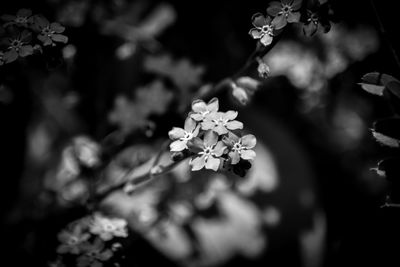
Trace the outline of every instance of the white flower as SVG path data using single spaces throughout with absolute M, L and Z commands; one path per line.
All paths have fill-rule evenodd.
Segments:
M 106 241 L 110 240 L 115 237 L 128 237 L 127 226 L 127 222 L 125 219 L 117 218 L 110 218 L 106 217 L 99 213 L 95 213 L 89 227 L 89 231 L 93 234 L 98 235 L 102 240 Z

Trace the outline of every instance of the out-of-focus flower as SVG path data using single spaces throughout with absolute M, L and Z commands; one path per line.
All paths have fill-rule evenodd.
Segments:
M 314 1 L 309 9 L 307 9 L 307 16 L 306 21 L 303 26 L 303 33 L 307 36 L 311 36 L 315 34 L 320 26 L 322 27 L 324 33 L 327 33 L 330 29 L 331 27 L 329 17 L 330 17 L 329 12 L 329 8 L 327 3 L 321 5 L 318 1 Z
M 101 163 L 100 162 L 100 147 L 98 144 L 87 137 L 83 136 L 79 136 L 75 138 L 74 137 L 73 144 L 74 150 L 76 158 L 77 158 L 82 165 L 90 168 L 96 166 Z
M 18 29 L 14 28 L 11 31 L 11 35 L 2 39 L 1 44 L 7 47 L 8 51 L 4 52 L 3 59 L 7 64 L 14 61 L 19 57 L 25 57 L 33 54 L 33 47 L 29 44 L 31 40 L 31 33 L 24 29 L 21 33 Z
M 213 112 L 209 114 L 201 124 L 202 129 L 205 130 L 212 130 L 218 134 L 218 135 L 222 135 L 228 133 L 230 129 L 231 130 L 243 129 L 243 123 L 234 119 L 238 116 L 238 112 L 234 111 L 228 111 L 226 112 Z
M 276 1 L 271 2 L 267 10 L 268 15 L 275 17 L 272 21 L 273 26 L 274 25 L 276 29 L 280 29 L 284 27 L 289 23 L 299 22 L 301 13 L 300 15 L 299 9 L 301 8 L 302 0 L 281 0 L 280 2 Z
M 57 253 L 62 254 L 68 253 L 76 255 L 82 253 L 86 249 L 90 235 L 86 230 L 86 220 L 82 220 L 77 222 L 76 222 L 68 229 L 63 230 L 58 234 L 58 239 L 61 243 L 57 249 Z
M 191 159 L 189 163 L 192 167 L 192 171 L 200 170 L 205 167 L 207 169 L 211 169 L 215 171 L 219 169 L 221 162 L 220 158 L 223 154 L 226 148 L 223 142 L 218 141 L 218 136 L 215 132 L 211 131 L 207 131 L 204 136 L 204 141 L 199 138 L 194 138 L 193 141 L 194 147 L 200 150 L 195 157 Z
M 94 242 L 92 244 L 88 245 L 86 249 L 87 249 L 86 253 L 80 256 L 77 260 L 77 266 L 80 267 L 102 267 L 104 262 L 108 260 L 112 257 L 114 253 L 109 249 L 105 249 L 104 243 L 101 239 L 97 238 L 96 238 Z
M 272 18 L 268 16 L 266 17 L 260 13 L 257 13 L 252 16 L 252 23 L 255 28 L 250 29 L 249 34 L 255 39 L 259 39 L 261 43 L 265 46 L 268 46 L 272 42 L 274 34 L 274 25 L 270 22 L 272 22 Z
M 266 79 L 270 74 L 270 69 L 268 65 L 266 63 L 262 58 L 257 58 L 258 65 L 257 70 L 259 77 Z
M 256 140 L 255 136 L 250 134 L 245 136 L 239 137 L 234 134 L 230 132 L 227 137 L 224 138 L 223 141 L 230 149 L 230 151 L 228 154 L 231 160 L 231 164 L 233 165 L 237 164 L 240 160 L 240 158 L 244 159 L 245 160 L 254 160 L 256 153 L 251 149 L 254 148 L 256 144 Z
M 197 121 L 203 121 L 209 114 L 213 112 L 217 112 L 219 108 L 219 102 L 217 98 L 212 98 L 207 104 L 202 100 L 196 100 L 192 102 L 192 110 L 189 114 L 190 117 Z
M 14 25 L 17 26 L 28 27 L 29 24 L 32 23 L 32 19 L 31 14 L 32 16 L 32 11 L 28 9 L 21 9 L 17 11 L 16 15 L 12 15 L 6 14 L 1 16 L 1 19 L 5 22 L 3 26 L 6 27 Z
M 35 16 L 34 19 L 34 26 L 35 28 L 39 33 L 37 37 L 40 41 L 42 41 L 44 46 L 46 46 L 50 45 L 55 46 L 55 42 L 66 43 L 68 42 L 68 37 L 64 35 L 60 34 L 66 29 L 62 25 L 56 22 L 51 23 L 45 18 L 41 16 Z
M 249 103 L 250 99 L 258 88 L 260 84 L 260 82 L 250 77 L 246 76 L 238 78 L 235 82 L 231 83 L 233 97 L 241 104 L 243 105 L 247 105 Z
M 199 131 L 200 125 L 196 125 L 196 123 L 192 118 L 188 117 L 185 121 L 184 127 L 183 129 L 181 128 L 175 127 L 170 131 L 169 132 L 169 137 L 173 140 L 175 141 L 170 144 L 170 150 L 173 152 L 178 152 L 188 148 L 187 146 L 187 142 L 191 140 L 198 135 Z
M 127 226 L 127 222 L 125 219 L 117 218 L 109 218 L 104 216 L 100 213 L 95 213 L 91 222 L 89 226 L 89 231 L 93 234 L 98 235 L 102 240 L 106 241 L 110 240 L 115 237 L 128 237 Z

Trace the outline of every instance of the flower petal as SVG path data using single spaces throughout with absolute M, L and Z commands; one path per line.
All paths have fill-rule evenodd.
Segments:
M 194 137 L 193 139 L 188 142 L 188 144 L 187 144 L 191 152 L 197 153 L 201 152 L 204 148 L 204 144 L 203 140 L 197 137 Z
M 19 51 L 19 55 L 22 57 L 25 57 L 29 55 L 32 55 L 33 53 L 33 47 L 30 45 L 25 45 L 24 47 L 23 45 Z
M 302 0 L 294 0 L 291 6 L 294 11 L 295 9 L 295 11 L 300 9 L 302 4 Z
M 233 121 L 231 121 L 226 124 L 226 128 L 228 128 L 230 130 L 242 129 L 243 127 L 243 123 L 239 121 L 235 120 Z
M 210 157 L 207 159 L 206 166 L 205 164 L 206 169 L 211 169 L 215 171 L 217 171 L 219 168 L 221 161 L 220 159 L 212 157 Z
M 34 22 L 40 29 L 44 28 L 49 25 L 49 21 L 45 18 L 42 16 L 35 16 L 34 18 Z
M 203 121 L 201 124 L 201 128 L 204 130 L 210 130 L 214 128 L 216 126 L 214 122 L 213 121 L 208 119 L 208 120 Z
M 52 42 L 52 41 L 48 36 L 42 35 L 41 34 L 36 37 L 41 41 L 42 41 L 44 46 L 50 45 Z
M 51 37 L 52 40 L 57 42 L 66 43 L 68 42 L 68 37 L 64 35 L 60 34 L 52 34 Z
M 205 112 L 207 110 L 207 106 L 204 101 L 200 100 L 194 100 L 192 103 L 192 109 L 193 111 L 198 113 Z
M 307 23 L 309 24 L 304 24 L 303 29 L 304 36 L 305 35 L 309 37 L 315 34 L 318 28 L 317 24 L 316 24 L 312 22 Z
M 216 157 L 220 157 L 224 152 L 226 148 L 226 147 L 223 142 L 220 141 L 219 140 L 213 150 L 213 152 Z
M 250 134 L 246 135 L 241 138 L 241 141 L 242 145 L 246 147 L 247 148 L 251 148 L 255 147 L 256 143 L 256 137 L 254 135 Z
M 252 150 L 242 150 L 241 154 L 241 158 L 247 160 L 254 160 L 255 156 L 256 158 L 256 153 Z
M 263 35 L 262 31 L 260 31 L 260 30 L 256 28 L 251 28 L 253 29 L 250 29 L 249 33 L 252 37 L 254 39 L 260 39 Z
M 252 20 L 252 24 L 257 28 L 262 28 L 265 24 L 266 26 L 266 19 L 264 15 L 260 13 L 257 13 L 253 15 L 251 19 Z
M 237 164 L 240 160 L 240 156 L 238 152 L 239 151 L 231 151 L 230 153 L 229 151 L 229 156 L 231 159 L 231 164 L 233 165 Z
M 201 125 L 197 125 L 194 131 L 192 133 L 194 138 L 195 137 L 199 134 L 199 133 Z
M 275 17 L 271 23 L 275 28 L 277 30 L 278 30 L 286 26 L 287 25 L 287 21 L 285 16 L 283 15 L 279 15 Z
M 173 142 L 170 145 L 170 151 L 173 152 L 178 152 L 182 151 L 187 148 L 187 141 L 177 140 Z
M 211 112 L 217 112 L 219 108 L 219 103 L 218 98 L 215 97 L 209 101 L 207 105 L 207 109 Z
M 233 120 L 237 117 L 238 113 L 239 112 L 235 111 L 230 110 L 226 112 L 225 111 L 224 118 L 229 120 Z
M 3 60 L 7 63 L 9 63 L 15 61 L 18 57 L 18 53 L 13 49 L 10 50 L 4 53 Z
M 185 121 L 184 128 L 185 131 L 188 132 L 192 132 L 194 131 L 196 127 L 196 123 L 192 118 L 188 117 L 187 117 Z
M 261 43 L 265 46 L 266 46 L 270 45 L 273 39 L 273 37 L 268 34 L 265 34 L 260 40 Z
M 197 113 L 195 113 L 191 112 L 190 114 L 189 112 L 189 116 L 193 119 L 197 121 L 201 121 L 203 120 L 203 116 L 201 114 Z
M 292 23 L 299 22 L 300 18 L 300 14 L 301 16 L 300 12 L 290 12 L 287 18 L 287 22 Z
M 56 32 L 57 33 L 62 33 L 65 29 L 65 27 L 60 24 L 56 22 L 54 22 L 50 24 L 50 29 Z
M 206 132 L 204 136 L 204 145 L 207 147 L 212 146 L 216 144 L 218 140 L 218 135 L 214 132 L 210 130 Z
M 168 134 L 170 138 L 170 139 L 174 140 L 184 137 L 185 133 L 185 130 L 181 128 L 176 127 L 172 127 L 174 128 L 168 132 Z
M 190 170 L 195 171 L 200 170 L 204 167 L 206 163 L 205 161 L 205 157 L 203 156 L 199 157 L 197 157 L 193 159 L 191 159 L 189 163 L 192 167 L 192 169 Z
M 276 16 L 281 12 L 282 8 L 282 7 L 281 3 L 277 1 L 273 1 L 273 3 L 272 1 L 267 9 L 267 13 L 270 15 L 275 17 Z

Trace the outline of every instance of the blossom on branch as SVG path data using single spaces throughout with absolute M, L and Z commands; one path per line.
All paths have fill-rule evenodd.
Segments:
M 223 154 L 226 148 L 223 142 L 218 141 L 218 136 L 215 132 L 211 131 L 207 131 L 204 136 L 204 141 L 199 138 L 195 138 L 193 142 L 194 145 L 199 151 L 193 159 L 191 159 L 189 164 L 192 166 L 192 171 L 196 171 L 201 169 L 205 167 L 207 169 L 211 169 L 215 171 L 219 169 L 221 162 L 220 158 Z
M 269 7 L 267 9 L 267 13 L 274 18 L 272 22 L 275 26 L 276 29 L 280 29 L 284 27 L 289 23 L 299 22 L 301 14 L 300 14 L 299 10 L 302 4 L 302 0 L 281 0 L 280 2 L 276 1 L 271 2 Z

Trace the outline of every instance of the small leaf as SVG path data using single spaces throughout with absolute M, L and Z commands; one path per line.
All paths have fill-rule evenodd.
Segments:
M 376 95 L 382 96 L 383 95 L 383 91 L 385 87 L 383 86 L 370 84 L 364 83 L 359 83 L 363 89 L 369 93 Z
M 373 73 L 368 73 L 363 76 L 362 79 L 362 83 L 359 83 L 364 90 L 372 94 L 382 96 L 385 88 L 390 82 L 397 82 L 399 81 L 392 76 L 386 74 L 375 72 L 371 72 Z
M 373 131 L 373 135 L 378 142 L 384 145 L 391 147 L 399 147 L 399 140 L 382 134 L 378 132 Z
M 362 78 L 362 82 L 364 83 L 376 85 L 381 85 L 386 86 L 389 82 L 394 81 L 398 81 L 397 79 L 390 75 L 382 73 L 376 72 L 371 72 L 373 73 L 368 73 L 363 76 Z

